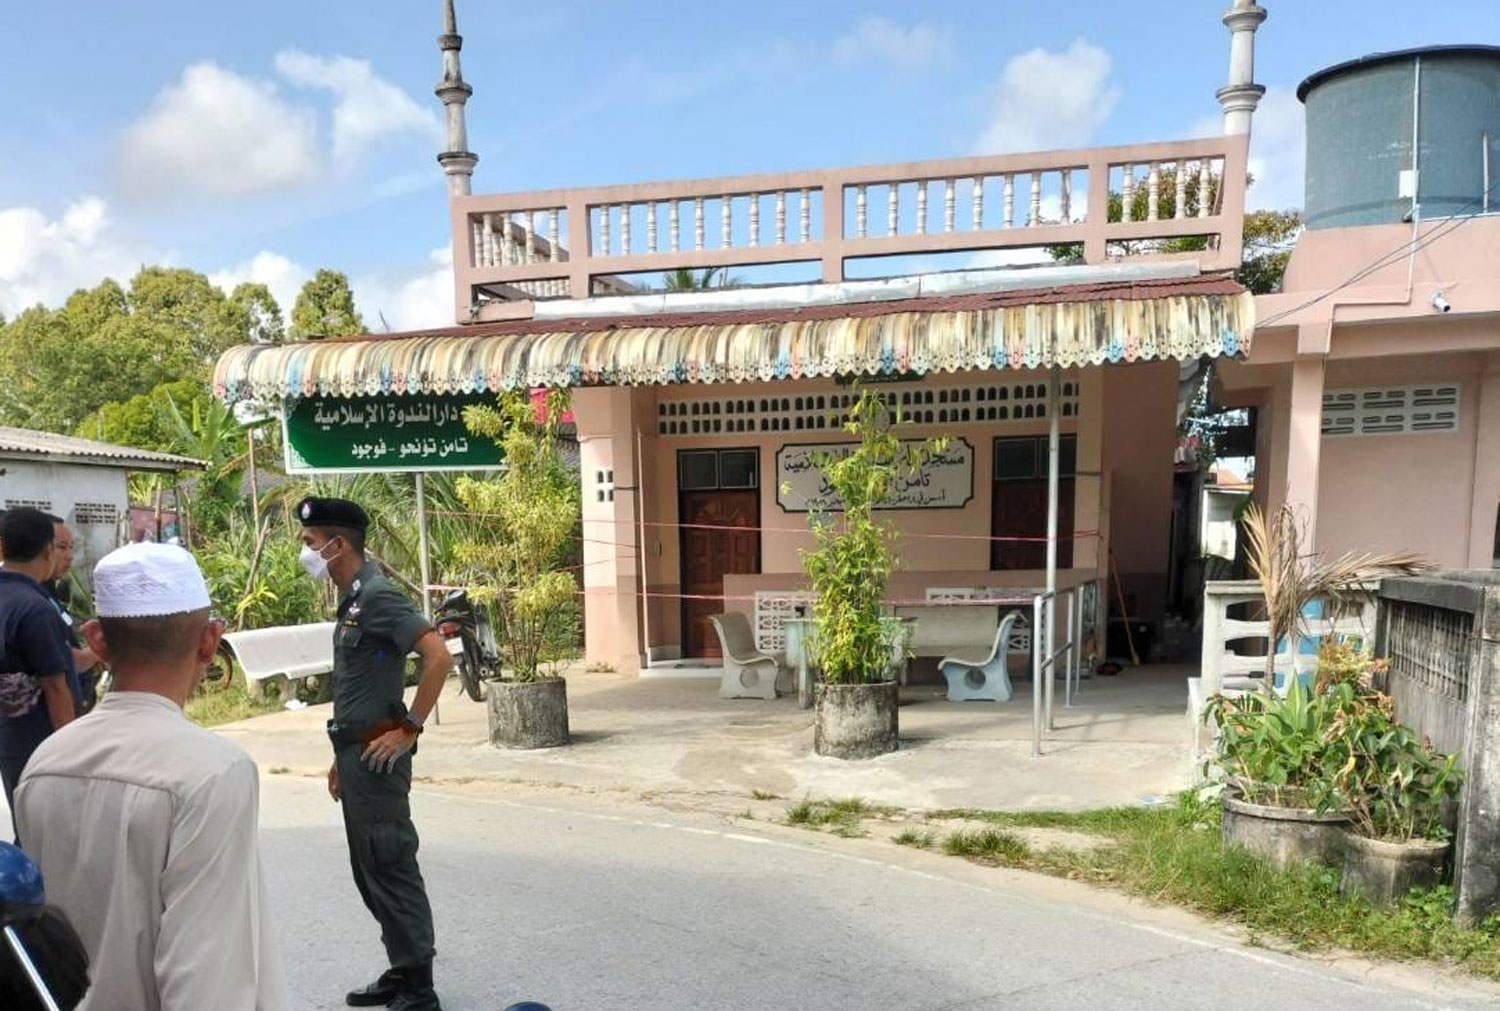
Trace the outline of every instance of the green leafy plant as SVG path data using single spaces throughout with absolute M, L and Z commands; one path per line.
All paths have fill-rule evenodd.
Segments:
M 1208 701 L 1207 714 L 1218 728 L 1215 760 L 1220 770 L 1248 801 L 1274 806 L 1328 809 L 1343 806 L 1335 782 L 1326 738 L 1339 714 L 1341 694 L 1316 692 L 1295 679 L 1284 696 L 1256 693 L 1235 698 L 1219 695 Z
M 464 422 L 473 433 L 495 439 L 504 451 L 505 470 L 496 481 L 460 477 L 455 488 L 462 505 L 479 520 L 469 537 L 458 543 L 455 553 L 470 582 L 473 601 L 492 608 L 506 676 L 522 683 L 555 676 L 555 664 L 569 654 L 578 629 L 577 583 L 573 574 L 562 567 L 579 527 L 581 512 L 578 481 L 560 453 L 557 430 L 568 401 L 565 393 L 555 389 L 548 394 L 541 419 L 529 396 L 518 392 L 505 393 L 496 407 L 468 407 Z
M 818 547 L 802 553 L 803 566 L 815 595 L 813 614 L 817 657 L 823 681 L 832 684 L 874 683 L 887 679 L 901 626 L 883 620 L 886 588 L 894 563 L 895 529 L 874 519 L 874 511 L 890 501 L 900 480 L 916 476 L 927 461 L 946 447 L 946 439 L 928 440 L 916 445 L 904 445 L 890 429 L 901 419 L 888 408 L 883 397 L 861 389 L 851 409 L 845 429 L 859 441 L 846 453 L 820 453 L 814 461 L 827 487 L 841 502 L 842 512 L 818 510 L 810 515 L 810 526 Z
M 1355 831 L 1366 837 L 1404 843 L 1416 839 L 1445 840 L 1449 834 L 1442 822 L 1444 805 L 1457 798 L 1464 777 L 1456 756 L 1439 754 L 1408 727 L 1395 720 L 1390 698 L 1378 693 L 1357 694 L 1348 682 L 1330 689 L 1330 693 L 1353 700 L 1342 706 L 1328 735 L 1327 748 L 1336 767 L 1331 778 L 1335 789 L 1347 802 Z

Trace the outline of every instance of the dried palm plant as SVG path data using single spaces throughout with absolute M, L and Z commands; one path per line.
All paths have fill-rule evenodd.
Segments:
M 1258 504 L 1250 503 L 1243 518 L 1249 564 L 1261 586 L 1270 627 L 1266 666 L 1267 689 L 1273 684 L 1277 644 L 1286 639 L 1293 658 L 1297 654 L 1297 640 L 1306 634 L 1305 610 L 1309 602 L 1325 600 L 1329 620 L 1357 611 L 1369 584 L 1388 576 L 1410 575 L 1430 568 L 1419 556 L 1409 552 L 1381 553 L 1349 553 L 1327 560 L 1302 550 L 1305 528 L 1292 506 L 1282 505 L 1269 516 Z

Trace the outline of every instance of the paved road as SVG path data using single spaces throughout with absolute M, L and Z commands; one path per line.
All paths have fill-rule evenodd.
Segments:
M 558 1011 L 637 1009 L 898 1009 L 902 1011 L 1136 1009 L 1356 1008 L 1362 1010 L 1494 1007 L 1496 999 L 1402 970 L 1375 973 L 1290 958 L 1247 947 L 1172 910 L 1154 910 L 1062 882 L 988 869 L 883 843 L 842 841 L 784 828 L 561 793 L 457 793 L 428 790 L 415 797 L 426 874 L 438 919 L 440 984 L 445 1006 L 455 1011 L 498 1009 L 523 996 L 546 1000 Z M 350 884 L 336 810 L 315 781 L 267 776 L 264 786 L 263 843 L 297 1008 L 341 1008 L 343 990 L 382 968 L 376 932 Z

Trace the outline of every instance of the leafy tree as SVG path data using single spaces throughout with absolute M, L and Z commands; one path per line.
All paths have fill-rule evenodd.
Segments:
M 347 275 L 326 268 L 320 270 L 304 284 L 293 308 L 290 337 L 295 340 L 310 340 L 365 332 L 365 325 L 355 306 Z
M 261 283 L 241 282 L 231 294 L 230 299 L 246 316 L 248 337 L 254 343 L 270 343 L 282 341 L 285 337 L 285 326 L 281 310 L 267 286 Z
M 74 434 L 81 437 L 159 452 L 176 452 L 180 441 L 168 417 L 169 404 L 178 405 L 189 412 L 196 408 L 203 410 L 213 398 L 207 383 L 196 377 L 162 384 L 145 394 L 138 394 L 126 400 L 105 404 L 79 424 Z
M 1262 210 L 1247 213 L 1244 220 L 1242 265 L 1236 273 L 1237 279 L 1254 294 L 1277 293 L 1293 246 L 1303 224 L 1300 212 L 1294 210 L 1272 211 Z M 1119 244 L 1123 255 L 1193 252 L 1207 249 L 1209 239 L 1203 236 L 1188 236 L 1179 238 L 1158 240 L 1133 240 Z M 1159 172 L 1158 197 L 1158 218 L 1170 219 L 1176 216 L 1176 169 L 1164 166 Z M 1190 172 L 1184 182 L 1185 215 L 1190 218 L 1197 217 L 1201 204 L 1199 174 Z M 1147 220 L 1150 199 L 1149 187 L 1142 182 L 1133 190 L 1130 221 Z M 1047 252 L 1056 262 L 1083 263 L 1083 250 L 1078 244 L 1048 246 Z M 1124 221 L 1124 195 L 1116 190 L 1109 193 L 1108 221 Z M 1218 180 L 1211 177 L 1206 198 L 1209 208 L 1216 208 L 1218 203 Z
M 34 307 L 0 329 L 0 422 L 58 432 L 73 432 L 82 420 L 108 403 L 125 401 L 167 382 L 191 377 L 206 383 L 214 360 L 226 349 L 249 339 L 249 314 L 199 273 L 177 268 L 144 268 L 132 279 L 128 292 L 112 279 L 73 294 L 59 309 Z
M 564 392 L 557 389 L 548 394 L 544 419 L 539 422 L 533 402 L 524 391 L 505 393 L 497 407 L 467 407 L 464 422 L 474 434 L 495 439 L 504 451 L 506 468 L 498 480 L 484 481 L 459 476 L 456 488 L 464 507 L 478 520 L 457 552 L 477 584 L 470 595 L 494 609 L 505 671 L 516 681 L 531 681 L 550 676 L 550 667 L 571 645 L 577 622 L 576 580 L 561 564 L 578 530 L 581 514 L 579 483 L 560 453 L 556 429 L 568 403 Z

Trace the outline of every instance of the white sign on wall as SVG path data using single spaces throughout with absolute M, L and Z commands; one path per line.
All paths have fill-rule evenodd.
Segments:
M 930 459 L 919 471 L 900 477 L 891 502 L 883 509 L 963 508 L 973 497 L 974 449 L 965 438 L 950 439 L 944 451 Z M 818 509 L 838 511 L 843 505 L 826 484 L 816 463 L 825 454 L 846 454 L 853 449 L 854 443 L 785 444 L 776 452 L 776 483 L 778 503 L 785 512 L 798 513 Z M 923 440 L 907 440 L 904 445 L 919 446 Z

